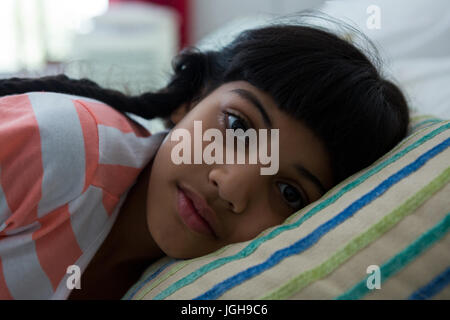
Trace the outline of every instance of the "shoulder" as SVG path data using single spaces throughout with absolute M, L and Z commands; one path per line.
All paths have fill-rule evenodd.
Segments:
M 45 92 L 32 92 L 24 94 L 0 97 L 0 145 L 7 146 L 0 151 L 0 168 L 2 175 L 0 182 L 3 192 L 3 203 L 10 215 L 20 211 L 20 215 L 26 215 L 26 211 L 37 207 L 37 217 L 41 217 L 47 213 L 79 196 L 89 185 L 98 164 L 99 152 L 98 131 L 96 121 L 89 111 L 72 96 L 64 94 Z M 7 213 L 0 212 L 0 218 L 6 218 Z
M 79 102 L 93 115 L 98 127 L 99 151 L 99 164 L 92 185 L 101 188 L 117 199 L 126 192 L 135 182 L 139 174 L 155 154 L 161 142 L 160 135 L 152 135 L 146 126 L 133 118 L 132 115 L 126 115 L 103 103 L 96 101 L 88 101 L 84 100 Z

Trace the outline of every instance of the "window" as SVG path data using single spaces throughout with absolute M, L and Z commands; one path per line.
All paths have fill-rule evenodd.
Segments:
M 75 32 L 79 33 L 88 32 L 91 26 L 90 19 L 105 12 L 108 8 L 108 0 L 79 0 L 75 1 L 61 0 L 0 0 L 0 39 L 2 46 L 0 53 L 0 74 L 9 74 L 24 71 L 38 71 L 44 69 L 48 63 L 64 61 L 70 48 L 71 40 Z

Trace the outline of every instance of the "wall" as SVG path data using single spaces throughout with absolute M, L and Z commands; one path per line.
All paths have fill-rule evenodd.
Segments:
M 190 23 L 189 27 L 190 33 L 189 42 L 193 44 L 210 32 L 233 19 L 248 15 L 263 14 L 288 14 L 305 9 L 319 6 L 326 1 L 318 0 L 191 0 L 190 9 Z

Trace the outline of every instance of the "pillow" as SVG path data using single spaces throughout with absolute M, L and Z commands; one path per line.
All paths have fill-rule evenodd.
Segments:
M 135 300 L 148 299 L 419 299 L 427 298 L 450 299 L 450 137 L 450 122 L 427 116 L 412 117 L 409 135 L 392 150 L 370 166 L 350 177 L 329 191 L 321 198 L 289 217 L 283 224 L 267 229 L 253 240 L 229 245 L 209 255 L 187 260 L 179 260 L 166 257 L 151 265 L 123 298 Z

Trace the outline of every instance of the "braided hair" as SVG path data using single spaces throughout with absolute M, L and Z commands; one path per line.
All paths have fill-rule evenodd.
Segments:
M 201 51 L 191 46 L 180 52 L 173 61 L 173 74 L 167 85 L 159 91 L 130 96 L 118 91 L 104 88 L 89 79 L 74 80 L 62 75 L 32 79 L 14 78 L 0 80 L 0 96 L 35 91 L 48 91 L 72 94 L 97 99 L 124 113 L 132 113 L 147 119 L 158 117 L 167 119 L 170 114 L 184 103 L 195 103 L 226 82 L 244 80 L 261 90 L 270 94 L 281 110 L 306 124 L 324 143 L 330 155 L 335 185 L 354 173 L 369 165 L 390 150 L 406 135 L 409 122 L 409 109 L 405 98 L 400 89 L 392 82 L 384 78 L 365 54 L 350 42 L 328 31 L 309 26 L 282 24 L 264 26 L 242 32 L 229 44 L 218 50 Z

